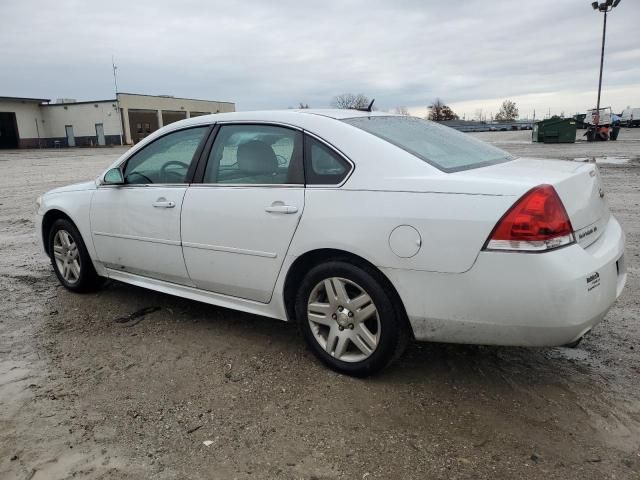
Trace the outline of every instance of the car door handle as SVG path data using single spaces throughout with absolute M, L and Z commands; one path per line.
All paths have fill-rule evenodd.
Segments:
M 172 201 L 168 201 L 162 200 L 159 199 L 152 204 L 154 208 L 174 208 L 176 204 Z
M 297 213 L 298 209 L 296 206 L 285 205 L 280 202 L 274 202 L 272 205 L 265 208 L 265 211 L 269 213 L 275 213 L 292 214 Z

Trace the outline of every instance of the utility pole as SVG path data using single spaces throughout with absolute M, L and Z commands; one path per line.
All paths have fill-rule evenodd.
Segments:
M 603 67 L 605 47 L 607 16 L 607 14 L 618 6 L 621 0 L 606 0 L 606 1 L 599 3 L 595 1 L 591 4 L 593 9 L 604 13 L 602 40 L 600 64 L 599 79 L 597 99 L 596 112 L 595 118 L 594 120 L 595 126 L 597 129 L 600 118 L 600 108 L 601 92 L 603 71 Z
M 114 81 L 115 92 L 118 118 L 119 128 L 120 145 L 123 145 L 123 127 L 122 123 L 123 123 L 122 115 L 119 102 L 118 90 L 117 77 L 117 67 L 115 64 L 114 57 L 112 54 L 112 65 Z
M 607 13 L 606 9 L 604 13 L 603 29 L 602 40 L 601 55 L 600 64 L 599 79 L 597 99 L 597 104 L 596 108 L 597 110 L 596 123 L 596 127 L 599 122 L 600 114 L 601 88 L 602 84 L 603 66 L 605 46 L 606 32 Z

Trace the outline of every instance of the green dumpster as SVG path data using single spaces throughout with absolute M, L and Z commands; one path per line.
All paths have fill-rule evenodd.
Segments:
M 553 118 L 541 121 L 540 121 L 535 124 L 532 131 L 532 142 L 551 143 L 575 143 L 576 135 L 576 120 L 572 118 L 565 119 L 561 118 Z

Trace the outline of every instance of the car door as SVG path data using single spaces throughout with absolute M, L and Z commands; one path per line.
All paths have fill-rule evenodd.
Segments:
M 202 183 L 192 183 L 185 195 L 182 214 L 182 239 L 185 262 L 190 277 L 198 288 L 265 303 L 270 301 L 276 280 L 304 207 L 304 178 L 302 162 L 302 131 L 281 126 L 261 124 L 221 124 L 218 130 L 202 173 Z
M 208 125 L 171 132 L 153 141 L 127 159 L 121 167 L 124 180 L 124 185 L 100 185 L 93 196 L 91 208 L 91 229 L 98 260 L 104 263 L 107 268 L 186 285 L 193 285 L 188 276 L 182 254 L 180 232 L 180 212 L 192 168 L 210 130 Z

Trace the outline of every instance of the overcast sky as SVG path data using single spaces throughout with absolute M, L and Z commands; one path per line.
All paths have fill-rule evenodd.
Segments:
M 495 113 L 505 97 L 517 101 L 521 115 L 567 112 L 572 114 L 595 105 L 603 14 L 592 11 L 589 0 L 448 0 L 337 0 L 211 1 L 113 0 L 98 2 L 83 0 L 0 0 L 0 95 L 53 98 L 104 99 L 115 96 L 110 56 L 115 55 L 120 91 L 230 101 L 235 101 L 238 110 L 293 107 L 304 101 L 314 107 L 329 107 L 332 97 L 343 92 L 363 93 L 374 98 L 379 109 L 407 106 L 415 114 L 424 115 L 426 106 L 438 96 L 461 115 L 473 116 L 479 108 Z M 640 107 L 640 0 L 624 0 L 609 16 L 602 103 L 620 111 L 629 104 Z

